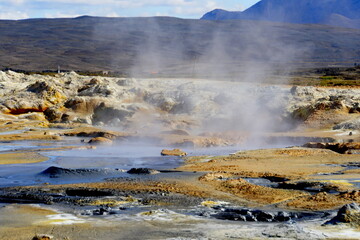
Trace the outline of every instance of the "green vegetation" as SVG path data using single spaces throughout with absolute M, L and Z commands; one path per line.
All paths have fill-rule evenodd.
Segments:
M 323 79 L 321 80 L 320 80 L 319 84 L 316 85 L 321 86 L 326 86 L 330 87 L 337 86 L 360 86 L 360 79 L 358 80 L 352 80 L 334 79 Z
M 323 80 L 330 80 L 339 79 L 337 77 L 333 76 L 321 76 L 320 79 Z

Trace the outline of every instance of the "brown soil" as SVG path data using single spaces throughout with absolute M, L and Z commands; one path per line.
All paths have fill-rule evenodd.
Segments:
M 349 162 L 360 162 L 360 155 L 345 155 L 336 153 L 330 150 L 318 149 L 296 148 L 288 148 L 284 149 L 269 149 L 239 152 L 228 156 L 209 157 L 207 156 L 186 158 L 186 164 L 178 168 L 178 170 L 189 171 L 211 172 L 199 178 L 203 184 L 222 192 L 226 192 L 244 199 L 267 205 L 276 203 L 285 208 L 294 208 L 315 210 L 326 209 L 332 209 L 353 201 L 357 201 L 357 197 L 344 197 L 348 195 L 336 195 L 323 193 L 313 196 L 304 191 L 292 190 L 276 189 L 268 187 L 257 186 L 237 177 L 261 177 L 265 178 L 274 177 L 280 177 L 290 179 L 294 181 L 313 181 L 310 179 L 321 178 L 319 173 L 331 173 L 343 170 L 345 168 L 327 164 L 345 164 Z M 335 177 L 330 175 L 323 182 L 327 184 L 334 189 L 338 189 L 344 191 L 349 194 L 355 188 L 350 184 L 345 184 L 341 181 L 331 181 Z M 345 170 L 344 175 L 338 175 L 343 179 L 356 176 L 348 174 Z M 317 181 L 323 181 L 319 179 Z
M 182 151 L 179 149 L 167 150 L 165 149 L 161 151 L 161 155 L 166 156 L 186 156 L 187 154 L 187 153 Z
M 308 195 L 307 193 L 299 191 L 286 190 L 280 189 L 274 189 L 269 187 L 265 187 L 252 184 L 243 179 L 237 179 L 223 180 L 218 178 L 220 177 L 215 175 L 216 178 L 209 180 L 209 174 L 208 174 L 200 178 L 200 181 L 204 181 L 218 190 L 230 193 L 239 197 L 249 200 L 262 204 L 273 204 L 296 198 L 300 196 Z M 223 178 L 223 174 L 219 176 Z
M 322 192 L 312 196 L 304 196 L 299 198 L 280 205 L 282 207 L 298 209 L 315 210 L 324 210 L 337 208 L 345 204 L 353 202 L 343 198 L 341 197 L 343 196 L 339 195 L 328 194 L 324 192 Z
M 265 173 L 269 175 L 280 176 L 284 176 L 290 179 L 297 179 L 306 177 L 318 173 L 330 173 L 344 169 L 342 167 L 326 166 L 323 165 L 329 163 L 333 164 L 338 163 L 343 163 L 354 160 L 360 160 L 360 157 L 354 155 L 345 157 L 332 151 L 328 150 L 297 148 L 289 148 L 287 149 L 268 149 L 239 152 L 233 155 L 208 158 L 209 157 L 198 158 L 195 163 L 192 158 L 187 164 L 178 168 L 178 170 L 191 171 L 206 171 L 213 172 L 222 171 L 234 173 L 243 173 L 250 172 L 252 177 L 254 173 L 261 174 Z
M 69 136 L 88 137 L 102 137 L 110 139 L 113 139 L 121 137 L 129 136 L 129 134 L 127 133 L 111 131 L 109 131 L 101 129 L 94 127 L 89 126 L 85 127 L 81 127 L 69 129 L 62 133 L 65 136 Z
M 15 164 L 34 163 L 41 162 L 49 160 L 48 159 L 48 158 L 38 153 L 34 152 L 17 152 L 15 153 L 6 153 L 0 154 L 0 165 L 3 164 Z
M 50 135 L 43 133 L 44 134 L 36 133 L 30 133 L 32 134 L 26 133 L 19 133 L 21 134 L 16 134 L 0 135 L 0 141 L 22 141 L 27 140 L 25 141 L 32 140 L 59 140 L 63 139 L 59 136 L 57 135 Z

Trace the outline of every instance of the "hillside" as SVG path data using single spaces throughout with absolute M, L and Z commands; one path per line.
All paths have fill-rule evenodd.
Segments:
M 230 12 L 223 10 L 217 9 L 204 15 L 201 19 L 210 20 L 241 19 L 261 20 L 268 21 L 294 23 L 299 23 L 304 24 L 308 23 L 319 24 L 323 24 L 354 28 L 360 28 L 360 0 L 313 0 L 263 0 L 243 12 Z
M 128 75 L 135 74 L 147 75 L 152 74 L 158 74 L 178 76 L 193 76 L 235 74 L 239 71 L 265 71 L 275 66 L 286 68 L 295 66 L 305 66 L 352 65 L 356 62 L 360 62 L 360 30 L 331 27 L 319 25 L 306 25 L 262 22 L 243 20 L 221 21 L 187 20 L 183 19 L 163 17 L 145 18 L 109 18 L 85 17 L 70 19 L 33 19 L 17 21 L 0 21 L 0 69 L 9 68 L 27 70 L 55 70 L 59 67 L 65 70 L 96 71 L 109 70 L 124 73 Z

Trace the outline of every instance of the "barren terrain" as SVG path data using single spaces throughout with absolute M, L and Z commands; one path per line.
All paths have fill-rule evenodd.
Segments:
M 11 222 L 8 217 L 0 219 L 0 239 L 30 239 L 35 232 L 55 235 L 57 239 L 96 238 L 98 233 L 110 238 L 119 233 L 118 220 L 107 226 L 113 219 L 127 219 L 125 226 L 129 226 L 122 236 L 130 236 L 139 226 L 139 221 L 147 224 L 143 231 L 149 233 L 151 238 L 196 237 L 196 230 L 205 238 L 224 239 L 228 236 L 246 239 L 264 239 L 276 235 L 300 239 L 340 238 L 341 230 L 350 231 L 357 238 L 358 219 L 342 226 L 340 231 L 335 230 L 337 226 L 320 226 L 333 217 L 337 209 L 353 202 L 360 203 L 359 180 L 360 168 L 360 88 L 296 86 L 242 83 L 201 79 L 142 79 L 81 76 L 73 72 L 53 76 L 29 75 L 8 71 L 0 73 L 0 131 L 0 177 L 2 186 L 0 190 L 1 216 L 25 216 Z M 249 223 L 238 230 L 232 230 L 237 220 Z M 220 228 L 219 232 L 210 231 L 205 222 Z M 289 222 L 293 221 L 303 228 L 293 228 Z M 166 229 L 179 227 L 175 235 Z M 180 148 L 189 154 L 179 151 L 160 151 Z M 174 224 L 166 223 L 164 219 L 176 220 Z M 273 229 L 269 229 L 268 221 L 275 224 Z M 171 154 L 177 156 L 161 156 L 161 152 Z M 67 226 L 69 222 L 75 226 L 71 229 Z M 263 229 L 259 233 L 250 229 Z

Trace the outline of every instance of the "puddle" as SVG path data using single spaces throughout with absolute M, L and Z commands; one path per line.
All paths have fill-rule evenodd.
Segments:
M 272 181 L 269 180 L 264 178 L 242 178 L 245 180 L 252 184 L 253 184 L 266 187 L 277 188 L 279 185 L 279 183 Z
M 28 130 L 14 130 L 12 131 L 8 131 L 0 132 L 0 135 L 7 135 L 18 134 L 23 133 Z
M 100 146 L 94 149 L 68 149 L 57 151 L 51 151 L 51 148 L 73 146 L 88 146 L 80 142 L 79 138 L 67 138 L 69 141 L 61 141 L 49 144 L 44 141 L 26 141 L 7 143 L 0 143 L 0 151 L 11 151 L 34 150 L 39 148 L 44 149 L 49 148 L 49 151 L 41 151 L 42 155 L 49 157 L 48 161 L 39 163 L 8 165 L 2 165 L 0 169 L 0 187 L 16 186 L 35 185 L 47 183 L 54 184 L 60 184 L 103 181 L 105 178 L 120 177 L 142 177 L 149 178 L 149 176 L 130 176 L 125 172 L 133 168 L 149 168 L 159 170 L 173 169 L 181 165 L 183 161 L 180 157 L 170 156 L 161 156 L 160 154 L 163 147 L 136 143 L 129 143 L 112 146 Z M 63 178 L 47 178 L 38 174 L 51 166 L 73 169 L 103 169 L 108 170 L 106 174 L 95 174 L 90 176 L 78 175 L 67 176 Z M 190 155 L 226 155 L 239 150 L 235 147 L 221 147 L 217 148 L 183 149 Z M 164 174 L 168 173 L 175 174 L 174 172 L 160 171 Z M 181 177 L 181 173 L 175 173 Z

